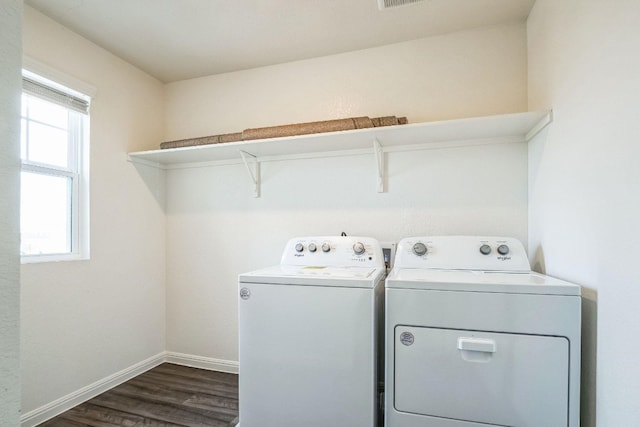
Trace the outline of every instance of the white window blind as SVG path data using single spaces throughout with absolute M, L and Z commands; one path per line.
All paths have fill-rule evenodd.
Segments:
M 89 114 L 89 101 L 80 97 L 67 92 L 62 91 L 29 78 L 30 77 L 23 76 L 23 91 L 31 95 L 44 99 L 62 106 L 69 109 L 85 114 Z

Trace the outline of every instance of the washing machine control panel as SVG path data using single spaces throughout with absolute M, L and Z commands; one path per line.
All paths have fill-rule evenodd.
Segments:
M 395 267 L 400 268 L 422 268 L 467 270 L 529 272 L 530 266 L 526 252 L 521 242 L 515 238 L 505 237 L 471 236 L 425 236 L 423 237 L 409 237 L 400 241 L 397 248 Z
M 369 237 L 335 236 L 313 236 L 311 237 L 299 237 L 291 239 L 287 244 L 281 260 L 281 265 L 304 266 L 362 267 L 369 267 L 384 268 L 384 260 L 381 246 L 377 240 Z

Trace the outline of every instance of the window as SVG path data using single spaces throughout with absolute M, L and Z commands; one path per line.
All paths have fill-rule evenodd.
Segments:
M 88 166 L 86 161 L 88 151 L 89 97 L 24 70 L 21 121 L 21 204 L 20 208 L 21 228 L 21 254 L 23 262 L 53 261 L 69 259 L 82 259 L 88 257 Z

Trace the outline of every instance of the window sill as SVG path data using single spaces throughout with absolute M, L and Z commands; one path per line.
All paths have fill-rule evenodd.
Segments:
M 81 261 L 90 260 L 90 256 L 83 254 L 51 254 L 49 255 L 25 255 L 21 256 L 21 264 L 32 264 L 52 262 L 71 261 Z

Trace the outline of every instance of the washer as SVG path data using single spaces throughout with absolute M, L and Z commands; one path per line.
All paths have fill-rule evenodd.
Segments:
M 386 279 L 386 326 L 385 427 L 447 427 L 496 426 L 579 427 L 581 288 L 577 285 L 532 272 L 523 246 L 517 239 L 496 237 L 443 236 L 406 238 L 399 242 L 394 268 Z
M 382 353 L 382 343 L 378 349 L 378 335 L 382 330 L 385 268 L 381 246 L 375 239 L 364 237 L 322 237 L 293 238 L 288 242 L 278 266 L 239 275 L 239 390 L 241 427 L 340 427 L 375 427 L 377 419 L 377 377 L 382 365 L 378 366 L 378 353 Z

